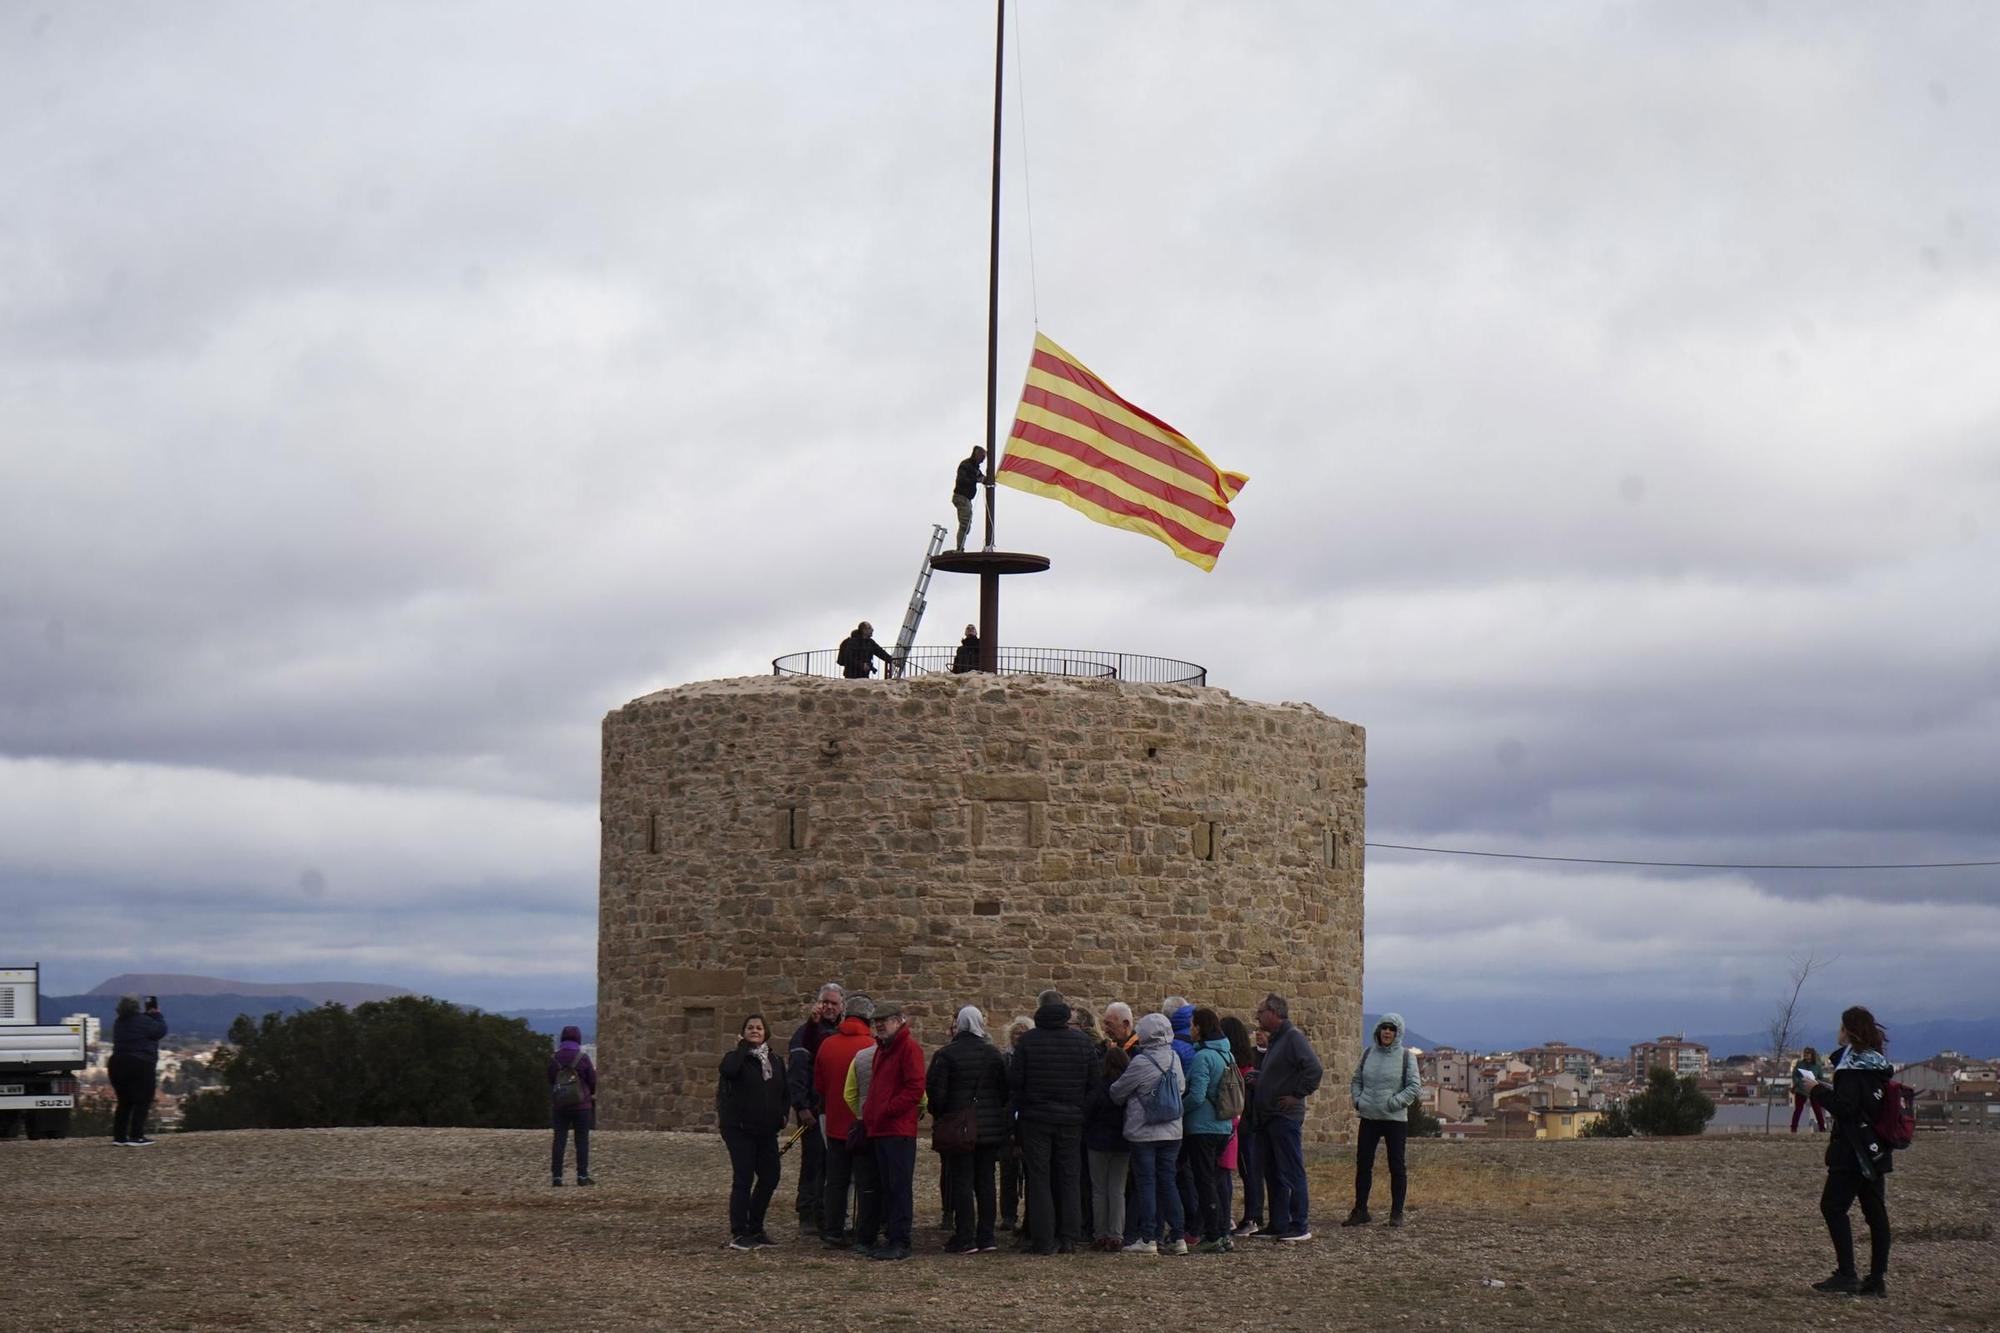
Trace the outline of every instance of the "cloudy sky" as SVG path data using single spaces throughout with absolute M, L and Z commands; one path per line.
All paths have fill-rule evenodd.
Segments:
M 598 719 L 651 688 L 766 669 L 773 654 L 831 644 L 860 616 L 893 627 L 955 462 L 982 431 L 993 15 L 979 3 L 593 6 L 9 5 L 0 20 L 0 941 L 65 991 L 129 969 L 389 981 L 483 1004 L 586 1003 L 593 993 Z M 1008 86 L 1000 396 L 1011 407 L 1035 325 L 1251 480 L 1213 575 L 1044 500 L 1003 492 L 1001 543 L 1050 554 L 1056 570 L 1009 600 L 1008 639 L 1194 658 L 1242 697 L 1307 701 L 1370 729 L 1370 836 L 1380 842 L 1664 861 L 1858 863 L 2000 859 L 2000 84 L 2000 18 L 1985 4 L 1198 5 L 1024 1 Z M 1808 1001 L 1869 1000 L 1889 1017 L 2000 1014 L 2000 872 L 1677 871 L 1458 859 L 1376 850 L 1368 866 L 1368 1002 L 1454 1040 L 1761 1024 L 1796 952 L 1836 955 Z M 946 641 L 972 610 L 967 586 L 940 583 L 925 641 Z

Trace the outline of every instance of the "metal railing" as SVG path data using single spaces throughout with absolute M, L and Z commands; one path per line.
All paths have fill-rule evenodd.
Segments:
M 1206 668 L 1197 664 L 1163 657 L 1098 650 L 1019 647 L 999 650 L 999 675 L 1047 675 L 1086 679 L 1115 679 L 1133 683 L 1206 685 Z M 916 646 L 900 661 L 882 665 L 884 676 L 909 678 L 950 673 L 957 646 Z M 842 676 L 834 648 L 792 653 L 772 660 L 773 675 Z

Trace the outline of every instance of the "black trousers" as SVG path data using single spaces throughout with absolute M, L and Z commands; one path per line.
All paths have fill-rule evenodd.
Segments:
M 883 1197 L 878 1162 L 872 1140 L 863 1139 L 859 1147 L 849 1150 L 846 1154 L 855 1196 L 855 1213 L 853 1238 L 856 1243 L 871 1246 L 879 1240 L 883 1214 Z
M 870 1139 L 879 1179 L 880 1207 L 885 1241 L 889 1246 L 907 1247 L 911 1244 L 913 1225 L 913 1183 L 916 1160 L 916 1139 L 912 1136 L 884 1136 Z
M 1886 1206 L 1884 1177 L 1863 1178 L 1858 1172 L 1829 1170 L 1821 1199 L 1821 1208 L 1836 1254 L 1838 1270 L 1846 1275 L 1856 1273 L 1853 1240 L 1849 1217 L 1850 1206 L 1858 1199 L 1869 1227 L 1871 1255 L 1870 1276 L 1883 1276 L 1886 1272 L 1891 1240 L 1891 1232 Z
M 1201 1217 L 1199 1199 L 1194 1180 L 1193 1154 L 1186 1142 L 1184 1134 L 1183 1147 L 1176 1165 L 1176 1188 L 1181 1200 L 1184 1226 L 1191 1232 Z M 1164 1216 L 1165 1210 L 1162 1206 L 1161 1211 Z
M 1010 1143 L 1000 1149 L 1000 1210 L 1002 1223 L 1011 1229 L 1018 1225 L 1020 1214 L 1020 1154 L 1018 1144 Z
M 848 1221 L 850 1188 L 854 1181 L 852 1165 L 854 1155 L 849 1153 L 844 1140 L 826 1140 L 823 1145 L 821 1188 L 821 1202 L 816 1212 L 820 1234 L 827 1237 L 838 1237 L 845 1231 Z M 807 1138 L 819 1137 L 819 1130 L 810 1129 Z
M 1354 1207 L 1366 1210 L 1371 1190 L 1374 1160 L 1378 1143 L 1386 1143 L 1392 1195 L 1392 1211 L 1403 1211 L 1407 1194 L 1406 1144 L 1408 1123 L 1362 1118 L 1360 1124 L 1357 1146 Z
M 767 1207 L 779 1183 L 780 1165 L 776 1134 L 753 1134 L 739 1129 L 723 1128 L 722 1136 L 730 1154 L 733 1176 L 729 1207 L 731 1234 L 736 1237 L 754 1235 L 763 1232 Z
M 108 1073 L 116 1098 L 114 1117 L 114 1140 L 127 1141 L 144 1137 L 146 1121 L 154 1099 L 157 1077 L 156 1062 L 141 1056 L 113 1055 L 108 1062 Z
M 567 1139 L 573 1130 L 575 1137 L 577 1174 L 579 1178 L 588 1176 L 590 1159 L 589 1138 L 594 1119 L 594 1111 L 589 1108 L 564 1107 L 552 1109 L 551 1177 L 559 1181 L 563 1173 Z
M 1230 1221 L 1222 1198 L 1218 1158 L 1229 1142 L 1227 1135 L 1195 1134 L 1185 1136 L 1183 1158 L 1192 1158 L 1192 1179 L 1199 1213 L 1187 1216 L 1187 1224 L 1192 1228 L 1198 1216 L 1202 1241 L 1219 1240 L 1230 1228 Z
M 807 1128 L 798 1145 L 800 1153 L 799 1175 L 795 1207 L 799 1223 L 820 1226 L 824 1200 L 824 1174 L 828 1148 L 818 1123 Z M 843 1197 L 841 1213 L 844 1218 L 845 1202 Z
M 1001 1149 L 1000 1145 L 979 1145 L 969 1152 L 942 1155 L 942 1173 L 950 1195 L 950 1213 L 953 1223 L 953 1243 L 961 1247 L 974 1243 L 982 1248 L 993 1245 L 995 1230 L 995 1169 Z
M 1023 1169 L 1028 1189 L 1030 1237 L 1037 1248 L 1046 1248 L 1059 1241 L 1075 1244 L 1081 1239 L 1081 1203 L 1079 1173 L 1082 1125 L 1054 1125 L 1037 1121 L 1022 1122 Z

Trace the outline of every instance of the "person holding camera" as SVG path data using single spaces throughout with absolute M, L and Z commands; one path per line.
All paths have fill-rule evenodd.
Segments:
M 169 1032 L 156 996 L 141 997 L 126 994 L 118 1000 L 113 1028 L 113 1046 L 107 1069 L 116 1098 L 113 1141 L 115 1146 L 151 1146 L 153 1141 L 145 1135 L 146 1121 L 154 1099 L 157 1082 L 158 1043 Z

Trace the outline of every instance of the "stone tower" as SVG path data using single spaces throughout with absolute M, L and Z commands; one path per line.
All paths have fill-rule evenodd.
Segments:
M 762 1011 L 782 1043 L 826 979 L 903 1003 L 927 1052 L 945 1038 L 958 1005 L 979 1004 L 996 1033 L 1049 985 L 1094 1008 L 1122 998 L 1143 1015 L 1177 992 L 1248 1021 L 1266 991 L 1282 992 L 1327 1065 L 1327 1084 L 1306 1124 L 1311 1140 L 1350 1139 L 1353 1123 L 1344 1088 L 1361 1040 L 1364 730 L 1301 704 L 1251 704 L 1214 688 L 1036 676 L 934 675 L 896 681 L 764 676 L 700 683 L 647 695 L 606 716 L 603 733 L 598 1042 L 607 1083 L 599 1111 L 606 1128 L 711 1127 L 717 1063 L 745 1014 Z

